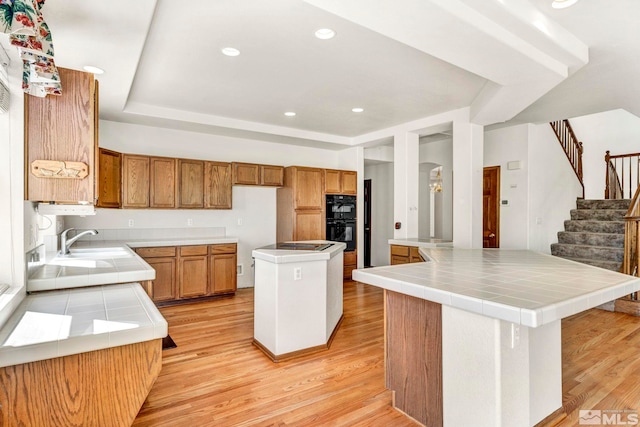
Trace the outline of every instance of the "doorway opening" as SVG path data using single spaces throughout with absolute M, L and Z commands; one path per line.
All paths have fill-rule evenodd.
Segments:
M 371 191 L 372 179 L 365 179 L 364 182 L 364 267 L 371 267 Z

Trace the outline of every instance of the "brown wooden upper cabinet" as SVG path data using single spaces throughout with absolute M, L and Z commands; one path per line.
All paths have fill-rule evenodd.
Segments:
M 184 159 L 178 159 L 178 208 L 204 208 L 204 161 Z
M 176 192 L 176 170 L 177 164 L 176 159 L 172 158 L 158 157 L 150 157 L 150 184 L 149 195 L 151 208 L 175 208 Z
M 284 182 L 284 168 L 281 166 L 265 165 L 236 162 L 232 163 L 233 173 L 233 185 L 248 185 L 271 186 L 283 186 Z
M 98 163 L 97 202 L 96 206 L 106 208 L 121 208 L 121 179 L 122 157 L 121 153 L 101 148 L 99 150 Z
M 122 159 L 122 208 L 145 208 L 149 207 L 150 179 L 149 170 L 150 160 L 148 156 L 127 154 L 123 154 Z
M 232 170 L 231 163 L 215 162 L 206 161 L 204 164 L 204 207 L 208 209 L 232 209 Z
M 286 178 L 287 186 L 291 185 L 294 192 L 294 209 L 324 209 L 324 175 L 322 169 L 303 167 L 290 167 L 286 168 L 287 174 Z
M 277 190 L 277 225 L 276 229 L 277 241 L 325 239 L 324 218 L 324 169 L 292 166 L 285 168 L 285 186 Z
M 41 98 L 28 95 L 24 96 L 25 126 L 25 170 L 26 174 L 25 195 L 26 200 L 75 203 L 80 202 L 95 203 L 95 185 L 97 177 L 94 170 L 97 154 L 97 141 L 96 118 L 98 111 L 96 100 L 97 86 L 93 74 L 59 67 L 58 68 L 63 89 L 62 96 L 48 96 Z M 67 173 L 73 173 L 75 169 L 87 174 L 84 178 L 54 178 Z M 67 162 L 77 162 L 73 163 L 48 164 L 51 166 L 44 168 L 31 164 L 37 160 L 44 161 Z M 79 162 L 86 166 L 78 166 Z
M 325 169 L 325 194 L 350 194 L 354 195 L 357 194 L 357 173 L 354 171 L 337 170 L 329 169 Z

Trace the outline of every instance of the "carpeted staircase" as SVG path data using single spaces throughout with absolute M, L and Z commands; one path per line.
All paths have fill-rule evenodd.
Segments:
M 591 200 L 577 199 L 577 209 L 571 210 L 571 220 L 565 221 L 565 231 L 558 232 L 558 243 L 551 244 L 551 253 L 557 256 L 615 271 L 619 271 L 623 260 L 624 250 L 624 217 L 630 205 L 630 200 Z

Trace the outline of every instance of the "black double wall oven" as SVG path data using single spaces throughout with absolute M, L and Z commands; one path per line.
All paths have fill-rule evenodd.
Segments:
M 356 196 L 344 195 L 326 195 L 326 239 L 332 241 L 342 242 L 347 245 L 345 251 L 354 251 L 356 248 Z

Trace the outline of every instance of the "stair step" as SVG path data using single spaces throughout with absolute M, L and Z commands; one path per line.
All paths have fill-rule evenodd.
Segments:
M 618 272 L 622 264 L 621 262 L 613 261 L 598 260 L 577 258 L 561 256 L 561 258 L 567 259 L 573 261 L 609 270 Z
M 572 258 L 613 261 L 622 262 L 624 255 L 624 249 L 622 248 L 607 247 L 601 246 L 578 245 L 559 243 L 555 243 L 551 245 L 551 253 L 558 256 Z
M 624 234 L 603 233 L 581 232 L 572 232 L 562 231 L 558 233 L 558 243 L 578 245 L 602 246 L 624 248 Z
M 566 220 L 564 223 L 565 231 L 572 232 L 583 232 L 606 233 L 624 234 L 625 228 L 624 221 L 609 221 L 587 220 Z
M 627 210 L 623 209 L 575 209 L 570 211 L 572 220 L 590 220 L 613 221 L 618 221 L 622 220 L 626 214 Z
M 613 209 L 617 210 L 619 209 L 628 210 L 631 200 L 629 199 L 600 200 L 595 199 L 577 199 L 577 209 Z

